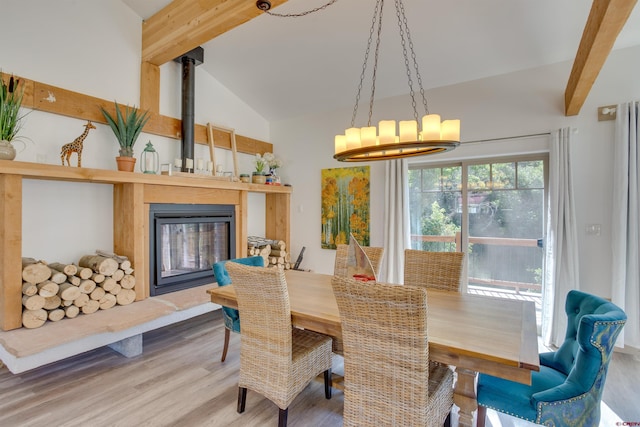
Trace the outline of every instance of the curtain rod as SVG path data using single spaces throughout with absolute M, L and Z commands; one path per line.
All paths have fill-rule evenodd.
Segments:
M 461 142 L 460 145 L 472 144 L 474 143 L 489 142 L 505 140 L 527 138 L 540 136 L 551 135 L 551 132 L 542 132 L 544 133 L 530 134 L 522 135 L 505 137 L 486 139 L 467 141 Z

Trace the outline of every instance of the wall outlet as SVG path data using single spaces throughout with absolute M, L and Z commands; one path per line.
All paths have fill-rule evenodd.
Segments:
M 586 225 L 585 230 L 586 235 L 595 236 L 600 236 L 601 234 L 601 224 L 590 224 Z

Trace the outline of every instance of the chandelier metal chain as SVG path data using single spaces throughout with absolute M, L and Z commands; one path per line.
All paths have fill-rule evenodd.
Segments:
M 405 46 L 405 40 L 402 36 L 403 30 L 403 26 L 406 34 L 406 39 L 409 45 L 410 50 L 416 76 L 425 111 L 425 114 L 429 114 L 428 105 L 419 70 L 417 59 L 414 48 L 402 0 L 395 0 L 396 6 L 396 13 L 398 20 L 398 24 L 400 28 L 401 39 L 407 72 L 413 104 L 414 112 L 417 121 L 417 113 L 416 104 L 413 92 L 411 75 Z
M 413 111 L 416 123 L 419 119 L 413 84 L 413 75 L 411 69 L 409 57 L 409 51 L 412 60 L 426 115 L 429 114 L 427 102 L 418 65 L 417 59 L 413 45 L 404 7 L 402 0 L 394 0 L 402 50 Z M 377 21 L 378 26 L 376 38 L 376 45 L 373 66 L 371 88 L 367 126 L 371 126 L 371 122 L 375 97 L 377 71 L 382 27 L 384 6 L 384 0 L 377 0 L 373 15 L 362 68 L 353 111 L 352 115 L 351 126 L 355 126 L 356 118 L 367 68 L 371 45 L 373 41 L 373 35 Z
M 383 19 L 384 0 L 377 0 L 372 19 L 352 116 L 351 127 L 345 130 L 345 134 L 335 136 L 335 154 L 333 158 L 339 161 L 356 162 L 397 159 L 413 156 L 419 156 L 440 153 L 451 150 L 459 145 L 460 137 L 460 119 L 441 121 L 439 114 L 430 114 L 416 55 L 407 20 L 403 0 L 394 0 L 407 78 L 414 116 L 414 120 L 400 121 L 397 126 L 396 120 L 381 120 L 377 126 L 371 126 L 374 104 Z M 356 119 L 376 27 L 377 31 L 372 73 L 371 92 L 367 127 L 355 127 Z M 281 14 L 269 12 L 271 5 L 270 0 L 257 0 L 256 6 L 265 13 L 277 17 L 301 17 L 323 10 L 338 1 L 332 0 L 319 7 L 301 13 Z M 420 127 L 411 64 L 414 70 L 425 113 Z
M 382 28 L 382 21 L 384 0 L 378 0 L 375 7 L 371 25 L 361 73 L 354 107 L 352 115 L 351 126 L 355 126 L 355 121 L 357 114 L 361 93 L 365 76 L 368 63 L 368 59 L 373 38 L 374 31 L 376 26 L 376 21 L 378 24 L 378 28 L 376 40 L 376 45 L 374 57 L 374 61 L 372 85 L 372 91 L 370 99 L 370 105 L 368 121 L 368 126 L 370 126 L 372 115 L 373 104 L 375 95 L 375 85 L 379 53 L 380 39 L 380 35 Z
M 267 9 L 263 11 L 267 14 L 271 15 L 271 16 L 288 18 L 291 17 L 301 17 L 320 11 L 325 9 L 329 6 L 333 5 L 338 0 L 330 0 L 329 2 L 319 7 L 306 11 L 300 13 L 282 14 L 271 12 Z

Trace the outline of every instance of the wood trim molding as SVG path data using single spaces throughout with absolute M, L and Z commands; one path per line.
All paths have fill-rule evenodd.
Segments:
M 174 59 L 208 41 L 264 13 L 257 8 L 255 1 L 217 0 L 194 1 L 190 0 L 174 0 L 142 24 L 142 61 L 157 65 L 161 65 Z M 271 0 L 272 8 L 284 4 L 288 0 Z
M 159 115 L 160 97 L 160 67 L 148 62 L 142 62 L 141 66 L 140 85 L 140 108 Z
M 115 114 L 114 102 L 86 95 L 25 78 L 20 76 L 25 88 L 25 92 L 22 105 L 27 108 L 71 117 L 106 124 L 106 121 L 100 110 L 101 106 L 112 114 Z M 149 108 L 152 115 L 143 132 L 179 140 L 181 139 L 181 120 L 171 117 L 161 115 Z M 273 152 L 273 145 L 270 143 L 236 134 L 237 152 L 254 155 L 258 153 Z M 231 132 L 221 129 L 213 129 L 215 147 L 224 149 L 231 150 Z M 199 144 L 208 145 L 208 138 L 206 124 L 195 124 L 194 141 Z M 10 73 L 2 72 L 5 77 L 10 76 Z
M 565 92 L 565 115 L 570 116 L 578 114 L 587 97 L 619 34 L 638 0 L 594 0 L 581 40 Z

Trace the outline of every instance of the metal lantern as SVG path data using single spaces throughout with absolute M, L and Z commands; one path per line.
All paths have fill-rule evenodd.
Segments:
M 159 167 L 159 156 L 155 149 L 150 141 L 146 145 L 141 155 L 141 159 L 140 166 L 141 171 L 146 174 L 157 174 Z

